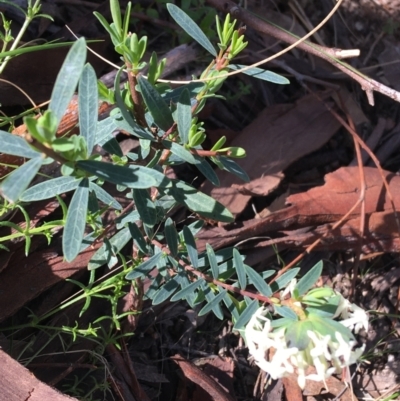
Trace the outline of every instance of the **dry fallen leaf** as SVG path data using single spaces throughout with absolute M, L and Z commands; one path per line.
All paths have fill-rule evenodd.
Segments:
M 233 377 L 234 367 L 234 362 L 232 358 L 226 357 L 218 357 L 212 357 L 204 358 L 202 365 L 202 371 L 209 376 L 214 380 L 229 394 L 234 394 Z M 193 401 L 205 401 L 208 395 L 202 387 L 201 385 L 195 387 L 193 397 Z M 195 364 L 198 366 L 198 363 Z
M 269 193 L 277 187 L 284 176 L 282 171 L 297 159 L 319 148 L 329 140 L 339 127 L 339 123 L 331 114 L 322 103 L 312 96 L 306 96 L 289 108 L 279 105 L 265 110 L 231 142 L 231 146 L 239 146 L 245 148 L 248 156 L 238 162 L 254 182 L 244 185 L 242 181 L 226 171 L 218 171 L 221 186 L 216 188 L 209 183 L 204 184 L 203 191 L 207 193 L 230 209 L 233 214 L 238 214 L 244 209 L 252 194 L 263 196 Z
M 202 250 L 207 242 L 214 247 L 220 248 L 250 238 L 273 232 L 304 227 L 320 226 L 325 224 L 339 221 L 357 202 L 360 197 L 360 183 L 358 167 L 343 167 L 325 176 L 325 186 L 316 187 L 305 192 L 289 196 L 286 201 L 287 207 L 261 219 L 256 219 L 243 223 L 243 227 L 231 230 L 219 227 L 203 230 L 199 235 L 198 249 Z M 366 233 L 371 239 L 384 240 L 381 246 L 385 249 L 396 245 L 388 241 L 398 236 L 398 231 L 397 223 L 391 202 L 378 169 L 365 166 L 364 170 L 366 182 L 365 207 L 367 229 Z M 361 204 L 348 217 L 348 221 L 344 227 L 336 230 L 336 236 L 344 237 L 342 230 L 347 230 L 347 236 L 354 239 L 359 240 L 359 223 Z M 386 171 L 384 175 L 389 184 L 391 194 L 394 200 L 395 209 L 400 211 L 400 176 Z M 310 232 L 312 236 L 322 236 L 331 226 L 326 226 Z M 299 243 L 310 237 L 310 233 L 305 233 L 303 237 L 299 236 Z M 297 238 L 291 238 L 293 242 Z
M 179 355 L 176 355 L 171 358 L 174 362 L 178 364 L 184 375 L 188 379 L 199 386 L 215 401 L 233 401 L 237 398 L 225 391 L 224 388 L 209 376 L 196 366 Z

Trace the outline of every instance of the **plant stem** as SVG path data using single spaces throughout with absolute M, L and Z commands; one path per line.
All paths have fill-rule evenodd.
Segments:
M 12 51 L 16 49 L 20 42 L 27 29 L 33 18 L 31 17 L 27 14 L 24 22 L 18 34 L 9 50 Z M 5 68 L 12 57 L 13 56 L 7 56 L 0 64 L 0 75 L 2 74 Z
M 198 277 L 202 278 L 206 281 L 220 287 L 222 287 L 231 292 L 254 299 L 258 300 L 265 303 L 271 304 L 272 302 L 269 298 L 263 295 L 244 290 L 225 283 L 221 281 L 215 279 L 203 273 L 196 269 L 192 266 L 185 263 L 182 259 L 178 259 L 177 261 L 181 267 L 182 267 L 187 271 Z M 156 240 L 152 240 L 152 243 L 161 249 L 161 250 L 169 255 L 171 255 L 169 248 L 163 245 Z
M 41 152 L 47 156 L 51 158 L 61 164 L 65 164 L 69 161 L 62 156 L 54 151 L 53 149 L 46 146 L 31 136 L 31 135 L 27 133 L 22 137 L 29 143 Z
M 143 102 L 140 95 L 136 89 L 137 81 L 137 77 L 132 70 L 132 65 L 127 61 L 125 61 L 127 68 L 128 72 L 127 73 L 130 91 L 133 103 L 134 103 L 134 114 L 137 121 L 140 126 L 144 127 L 148 127 L 145 117 L 145 111 L 143 106 Z

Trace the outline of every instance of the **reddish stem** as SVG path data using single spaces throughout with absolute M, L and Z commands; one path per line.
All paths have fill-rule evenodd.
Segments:
M 206 281 L 213 284 L 224 288 L 229 291 L 240 295 L 249 297 L 250 298 L 259 300 L 260 302 L 272 304 L 271 300 L 268 297 L 255 293 L 238 288 L 215 279 L 199 271 L 191 266 L 186 264 L 182 259 L 178 259 L 178 264 L 182 267 L 187 271 L 197 276 L 198 277 L 202 278 Z M 164 252 L 169 255 L 171 255 L 169 248 L 163 245 L 156 240 L 152 240 L 152 243 L 158 247 Z

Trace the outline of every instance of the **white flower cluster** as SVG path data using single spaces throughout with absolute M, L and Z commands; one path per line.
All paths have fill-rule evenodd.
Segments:
M 341 373 L 343 368 L 351 365 L 357 361 L 364 351 L 364 346 L 354 349 L 355 341 L 346 341 L 339 332 L 332 333 L 332 337 L 328 335 L 324 336 L 317 332 L 308 330 L 307 335 L 310 339 L 308 347 L 303 350 L 293 347 L 288 347 L 285 337 L 285 328 L 271 329 L 271 320 L 266 317 L 268 311 L 264 308 L 259 308 L 245 328 L 245 337 L 250 353 L 254 358 L 256 363 L 261 369 L 270 374 L 273 379 L 281 378 L 287 374 L 295 372 L 298 376 L 298 383 L 301 388 L 305 387 L 306 379 L 317 381 L 323 381 L 326 386 L 325 379 L 335 373 Z M 368 329 L 368 318 L 366 313 L 360 308 L 341 297 L 335 316 L 344 319 L 339 322 L 357 333 L 361 327 Z M 306 375 L 306 369 L 315 366 L 315 373 Z

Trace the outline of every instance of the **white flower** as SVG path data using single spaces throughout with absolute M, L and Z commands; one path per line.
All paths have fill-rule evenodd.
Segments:
M 349 317 L 348 312 L 349 307 L 350 309 L 351 303 L 339 293 L 336 294 L 340 296 L 340 300 L 336 311 L 333 317 L 333 319 L 338 318 L 339 316 L 343 319 L 347 319 Z
M 339 321 L 341 324 L 358 334 L 361 328 L 363 328 L 368 332 L 368 316 L 366 312 L 361 308 L 356 305 L 351 303 L 347 300 L 340 294 L 340 301 L 337 309 L 333 318 L 342 318 Z
M 288 347 L 285 335 L 286 327 L 273 329 L 270 320 L 266 316 L 268 312 L 265 308 L 259 308 L 253 316 L 245 329 L 245 337 L 250 353 L 254 358 L 255 362 L 261 369 L 270 374 L 273 380 L 294 372 L 298 375 L 298 383 L 301 388 L 305 388 L 306 380 L 323 381 L 326 387 L 325 380 L 334 373 L 341 373 L 342 369 L 346 368 L 357 361 L 364 351 L 364 346 L 354 349 L 357 341 L 345 339 L 341 333 L 335 332 L 330 335 L 322 335 L 316 331 L 307 330 L 307 335 L 310 340 L 306 349 L 300 350 L 296 347 Z M 358 327 L 369 328 L 366 312 L 344 299 L 339 304 L 337 317 L 347 316 L 343 325 L 356 331 Z M 305 372 L 309 366 L 315 367 L 316 373 L 310 374 L 306 376 Z
M 311 340 L 315 346 L 310 352 L 311 357 L 316 357 L 324 355 L 325 359 L 330 360 L 331 358 L 330 351 L 329 353 L 328 345 L 331 339 L 330 335 L 325 336 L 321 336 L 318 334 L 312 331 L 308 330 L 307 333 L 308 336 Z
M 293 292 L 295 288 L 297 283 L 297 279 L 293 278 L 295 279 L 292 279 L 285 289 L 282 292 L 281 290 L 280 297 L 282 299 L 284 299 L 286 295 L 291 294 L 291 296 L 293 296 Z
M 293 373 L 293 367 L 290 362 L 290 357 L 298 352 L 298 348 L 287 348 L 286 341 L 284 335 L 284 329 L 278 330 L 271 332 L 271 323 L 269 319 L 265 317 L 267 310 L 263 308 L 259 308 L 253 316 L 245 329 L 245 337 L 250 353 L 254 358 L 256 364 L 263 370 L 270 374 L 273 379 L 281 378 L 287 373 Z M 269 362 L 267 359 L 269 351 L 274 351 L 274 354 Z M 259 320 L 264 321 L 263 325 Z
M 354 304 L 350 304 L 348 311 L 348 317 L 340 321 L 341 324 L 353 331 L 357 334 L 359 333 L 360 329 L 364 328 L 368 332 L 368 316 L 365 311 L 361 308 Z

